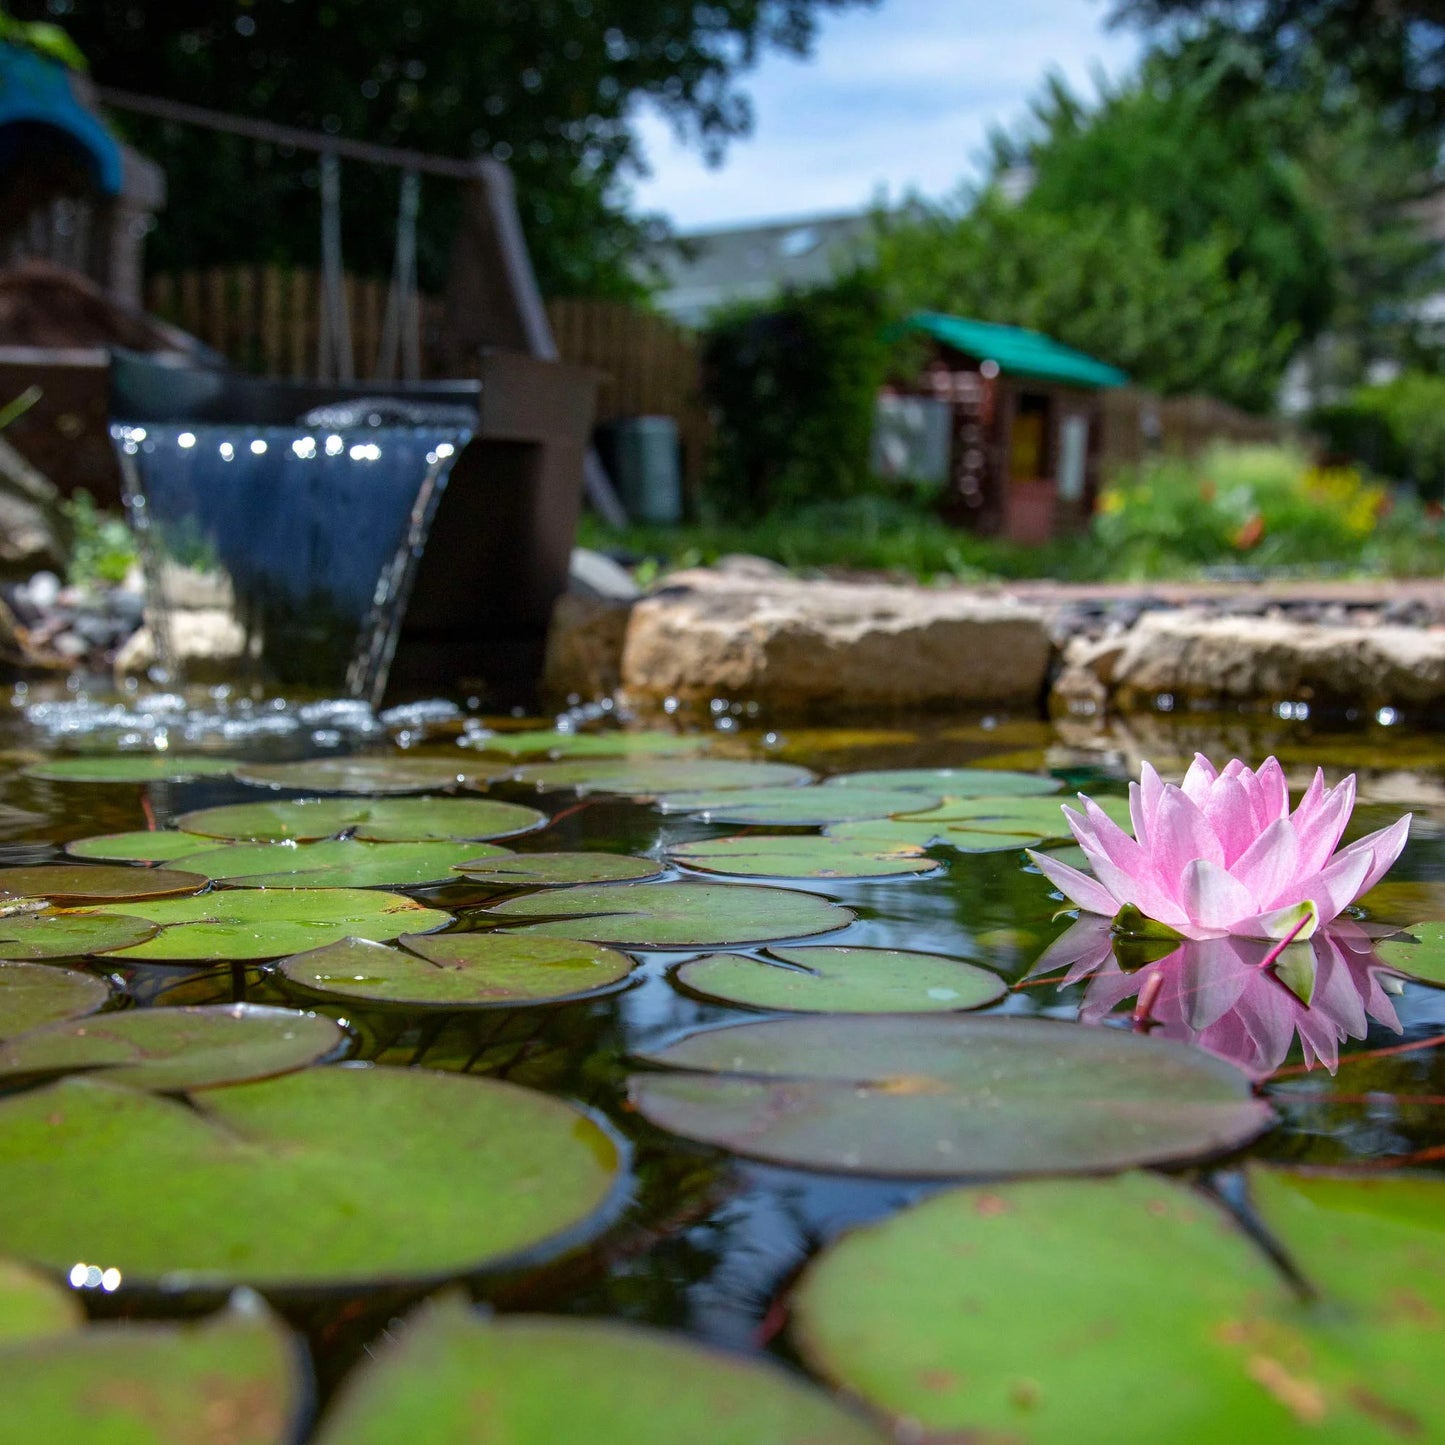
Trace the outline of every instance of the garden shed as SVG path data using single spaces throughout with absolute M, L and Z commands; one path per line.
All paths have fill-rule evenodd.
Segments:
M 1038 332 L 934 312 L 918 312 L 901 324 L 896 335 L 919 338 L 923 353 L 909 352 L 909 374 L 886 387 L 880 396 L 874 450 L 874 466 L 882 475 L 938 485 L 947 514 L 962 526 L 1025 543 L 1039 543 L 1080 525 L 1092 512 L 1097 491 L 1102 415 L 1100 391 L 1127 383 L 1124 372 Z

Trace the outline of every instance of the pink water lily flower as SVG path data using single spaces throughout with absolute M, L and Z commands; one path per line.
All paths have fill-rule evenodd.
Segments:
M 1197 754 L 1180 786 L 1165 784 L 1146 762 L 1139 783 L 1130 785 L 1132 837 L 1081 794 L 1082 816 L 1066 807 L 1063 813 L 1094 871 L 1092 876 L 1041 853 L 1029 852 L 1034 863 L 1071 901 L 1087 912 L 1114 917 L 1126 904 L 1187 938 L 1203 939 L 1233 934 L 1259 938 L 1308 937 L 1381 879 L 1400 854 L 1408 834 L 1410 815 L 1335 852 L 1355 803 L 1354 775 L 1329 789 L 1319 771 L 1292 813 L 1285 775 L 1276 758 L 1268 758 L 1256 772 L 1235 759 L 1221 771 Z

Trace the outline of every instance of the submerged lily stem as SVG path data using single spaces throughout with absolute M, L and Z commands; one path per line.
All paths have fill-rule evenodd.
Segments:
M 1140 991 L 1131 1019 L 1136 1029 L 1141 1029 L 1149 1023 L 1153 1007 L 1162 988 L 1164 979 L 1162 972 L 1156 970 L 1150 974 Z

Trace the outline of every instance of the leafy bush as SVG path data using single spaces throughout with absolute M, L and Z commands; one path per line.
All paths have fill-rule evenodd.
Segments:
M 1439 499 L 1445 495 L 1445 376 L 1408 371 L 1389 383 L 1359 388 L 1346 402 L 1320 409 L 1311 420 L 1333 453 L 1357 459 L 1372 470 L 1391 479 L 1411 483 L 1421 496 Z
M 68 580 L 75 585 L 117 584 L 124 580 L 138 559 L 134 538 L 125 520 L 118 515 L 100 510 L 88 492 L 80 490 L 62 504 L 73 537 L 68 570 Z
M 1353 467 L 1316 467 L 1302 452 L 1276 447 L 1216 448 L 1197 463 L 1175 458 L 1156 459 L 1104 491 L 1091 534 L 1094 561 L 1079 559 L 1088 574 L 1128 579 L 1162 578 L 1237 566 L 1260 572 L 1432 572 L 1445 560 L 1438 518 L 1410 498 L 1400 498 Z
M 774 304 L 736 306 L 719 315 L 708 327 L 703 348 L 703 387 L 718 423 L 711 494 L 724 509 L 760 516 L 777 507 L 859 494 L 870 485 L 869 454 L 876 396 L 888 363 L 889 349 L 883 337 L 885 317 L 876 286 L 867 274 L 855 273 L 821 287 L 790 293 Z
M 681 529 L 631 528 L 619 534 L 584 516 L 583 544 L 646 557 L 645 580 L 650 584 L 664 567 L 706 564 L 727 553 L 755 553 L 800 570 L 873 571 L 925 581 L 1045 578 L 1082 581 L 1186 578 L 1238 569 L 1249 573 L 1435 575 L 1445 571 L 1445 510 L 1392 492 L 1355 468 L 1317 467 L 1304 453 L 1285 447 L 1220 447 L 1198 461 L 1161 457 L 1111 484 L 1102 495 L 1100 513 L 1085 533 L 1033 548 L 948 527 L 924 500 L 904 494 L 868 494 L 781 510 L 759 521 L 732 516 Z

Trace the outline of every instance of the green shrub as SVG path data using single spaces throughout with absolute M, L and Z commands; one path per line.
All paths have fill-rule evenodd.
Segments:
M 1389 383 L 1359 388 L 1346 402 L 1320 409 L 1311 420 L 1333 454 L 1354 458 L 1382 476 L 1412 484 L 1422 497 L 1438 499 L 1445 495 L 1445 376 L 1409 371 Z
M 124 580 L 138 559 L 134 537 L 123 516 L 99 510 L 89 492 L 80 490 L 61 504 L 73 537 L 67 571 L 69 581 L 75 585 L 114 585 Z
M 710 494 L 725 512 L 761 516 L 776 508 L 857 495 L 870 486 L 869 454 L 876 396 L 890 356 L 883 336 L 885 317 L 877 289 L 867 274 L 855 273 L 821 287 L 789 293 L 770 306 L 747 305 L 726 310 L 709 325 L 703 345 L 703 388 L 718 425 Z

